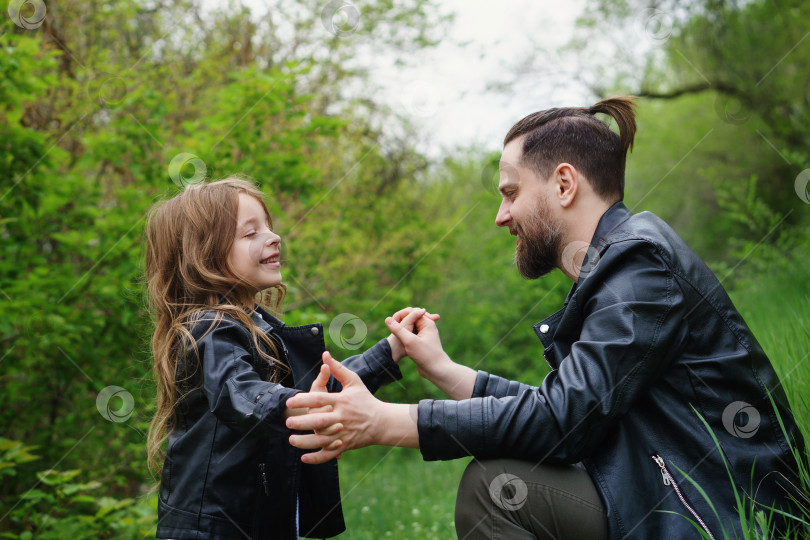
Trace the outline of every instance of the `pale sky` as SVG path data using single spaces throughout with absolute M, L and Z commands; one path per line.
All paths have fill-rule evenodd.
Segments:
M 475 145 L 484 150 L 500 150 L 503 137 L 511 126 L 526 114 L 549 107 L 586 105 L 591 98 L 584 86 L 559 73 L 561 63 L 556 51 L 572 39 L 576 18 L 584 8 L 585 0 L 500 0 L 496 3 L 489 0 L 435 0 L 443 11 L 456 14 L 446 40 L 437 47 L 411 56 L 411 67 L 394 66 L 392 61 L 374 51 L 375 56 L 362 64 L 372 66 L 370 71 L 372 87 L 381 87 L 380 91 L 374 90 L 373 98 L 390 106 L 395 113 L 410 116 L 419 130 L 418 149 L 434 158 L 451 153 L 457 147 Z M 266 0 L 241 0 L 252 9 L 254 17 L 261 18 L 271 7 Z M 203 8 L 222 7 L 216 0 L 203 0 Z M 508 92 L 487 90 L 493 83 L 507 86 Z M 535 63 L 531 71 L 521 67 L 528 59 Z M 343 2 L 348 0 L 324 0 L 324 5 Z M 564 68 L 569 71 L 577 67 L 569 65 Z
M 590 96 L 582 86 L 553 81 L 542 72 L 525 73 L 519 66 L 532 56 L 556 58 L 555 50 L 571 41 L 575 20 L 584 7 L 584 0 L 574 0 L 564 3 L 554 0 L 500 0 L 497 4 L 488 0 L 438 0 L 443 7 L 457 14 L 448 40 L 435 49 L 421 53 L 417 58 L 419 67 L 405 69 L 380 66 L 371 73 L 375 81 L 387 85 L 384 100 L 392 106 L 414 117 L 423 130 L 424 150 L 435 156 L 441 148 L 451 150 L 455 147 L 477 144 L 485 149 L 500 150 L 503 137 L 514 122 L 534 111 L 554 106 L 585 105 Z M 518 84 L 510 84 L 511 92 L 488 91 L 487 86 L 493 83 L 507 83 L 516 79 Z M 457 44 L 469 42 L 464 48 Z

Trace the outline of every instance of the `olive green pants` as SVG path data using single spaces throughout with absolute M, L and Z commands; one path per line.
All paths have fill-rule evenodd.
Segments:
M 538 465 L 531 462 L 507 459 L 471 461 L 465 471 L 459 487 L 455 512 L 456 529 L 459 540 L 531 539 L 578 540 L 602 540 L 607 538 L 607 524 L 605 511 L 599 495 L 589 475 L 581 465 Z

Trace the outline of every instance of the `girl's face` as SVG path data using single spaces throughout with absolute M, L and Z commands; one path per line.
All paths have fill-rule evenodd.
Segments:
M 236 239 L 229 255 L 229 263 L 239 278 L 258 292 L 280 284 L 282 280 L 280 269 L 280 237 L 271 231 L 263 207 L 260 202 L 250 195 L 240 193 L 237 217 Z

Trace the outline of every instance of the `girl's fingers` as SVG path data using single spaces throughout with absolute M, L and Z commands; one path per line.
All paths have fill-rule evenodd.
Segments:
M 329 368 L 326 364 L 322 364 L 319 372 L 316 378 L 312 383 L 310 391 L 313 392 L 327 392 L 327 386 L 331 373 Z
M 322 358 L 324 364 L 328 366 L 331 373 L 335 378 L 343 386 L 344 390 L 348 387 L 356 384 L 363 385 L 362 381 L 356 373 L 344 366 L 339 362 L 335 360 L 328 351 L 324 351 Z
M 294 430 L 309 431 L 313 431 L 326 429 L 335 424 L 339 423 L 340 419 L 338 415 L 334 412 L 326 413 L 313 413 L 302 415 L 289 417 L 286 421 L 286 427 Z
M 287 400 L 286 405 L 289 408 L 307 408 L 312 409 L 335 404 L 337 394 L 325 392 L 311 392 L 309 393 L 300 393 L 295 395 Z
M 307 464 L 319 464 L 327 462 L 333 459 L 339 459 L 342 453 L 340 449 L 330 450 L 323 449 L 316 452 L 302 454 L 301 461 Z
M 337 423 L 322 429 L 316 430 L 315 433 L 319 435 L 334 435 L 339 432 L 343 429 L 343 425 L 341 423 Z
M 340 442 L 337 446 L 333 446 L 338 439 L 334 436 L 329 435 L 307 434 L 302 435 L 294 434 L 289 437 L 289 441 L 291 445 L 301 449 L 324 449 L 328 448 L 332 450 L 341 446 L 344 443 Z

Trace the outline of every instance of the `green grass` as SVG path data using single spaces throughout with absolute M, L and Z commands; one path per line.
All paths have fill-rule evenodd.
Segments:
M 346 453 L 340 461 L 340 480 L 347 531 L 338 538 L 349 540 L 376 539 L 386 537 L 398 539 L 405 538 L 418 540 L 455 538 L 454 517 L 454 506 L 458 484 L 469 459 L 465 459 L 443 462 L 424 462 L 418 450 L 374 447 Z

